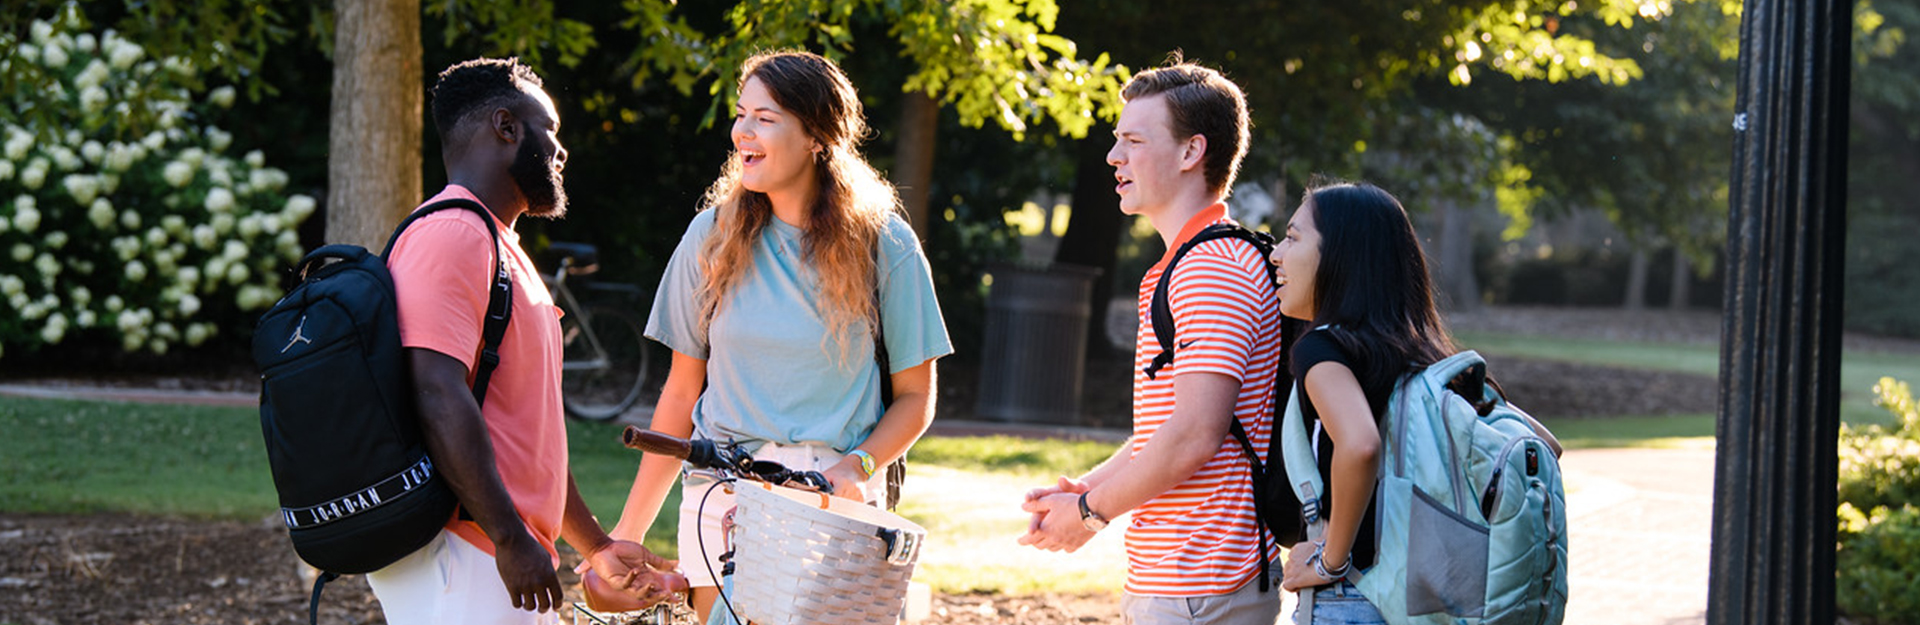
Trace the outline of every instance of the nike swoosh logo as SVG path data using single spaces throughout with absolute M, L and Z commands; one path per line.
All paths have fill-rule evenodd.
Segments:
M 1197 342 L 1197 340 L 1191 340 L 1189 341 L 1176 343 L 1176 349 L 1184 349 L 1188 347 Z

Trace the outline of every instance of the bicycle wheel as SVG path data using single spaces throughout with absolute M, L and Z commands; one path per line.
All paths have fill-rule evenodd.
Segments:
M 567 315 L 562 318 L 562 334 L 564 343 L 562 385 L 563 405 L 566 412 L 576 418 L 595 421 L 611 420 L 623 414 L 639 400 L 650 369 L 650 357 L 643 326 L 639 319 L 627 311 L 601 306 L 589 306 L 583 315 Z M 583 318 L 589 322 L 584 328 L 580 324 Z

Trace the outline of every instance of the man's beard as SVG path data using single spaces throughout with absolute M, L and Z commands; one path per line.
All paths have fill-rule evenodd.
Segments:
M 551 155 L 536 150 L 530 135 L 528 140 L 523 141 L 509 170 L 510 175 L 528 202 L 527 214 L 534 217 L 549 218 L 559 218 L 565 216 L 567 200 L 561 172 L 550 166 Z

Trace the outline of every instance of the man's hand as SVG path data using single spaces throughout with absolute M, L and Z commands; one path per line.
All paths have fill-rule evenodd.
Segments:
M 497 567 L 515 608 L 543 613 L 560 605 L 563 598 L 562 590 L 549 553 L 525 531 L 495 542 Z
M 1081 494 L 1074 492 L 1051 492 L 1040 497 L 1030 499 L 1023 503 L 1022 509 L 1035 515 L 1028 533 L 1018 539 L 1018 543 L 1049 551 L 1074 552 L 1092 538 L 1094 533 L 1086 529 L 1081 521 L 1078 502 Z M 1063 490 L 1066 481 L 1063 477 Z M 1048 492 L 1054 489 L 1041 489 Z

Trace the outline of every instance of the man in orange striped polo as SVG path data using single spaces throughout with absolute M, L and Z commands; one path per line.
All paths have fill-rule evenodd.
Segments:
M 1213 239 L 1196 245 L 1176 266 L 1168 289 L 1178 358 L 1151 376 L 1145 370 L 1161 351 L 1149 317 L 1154 288 L 1173 253 L 1208 225 L 1231 222 L 1224 201 L 1247 147 L 1249 122 L 1241 89 L 1215 70 L 1175 59 L 1172 64 L 1137 74 L 1123 90 L 1124 106 L 1107 160 L 1114 168 L 1122 212 L 1147 218 L 1166 242 L 1168 252 L 1140 282 L 1133 399 L 1133 436 L 1106 461 L 1078 479 L 1062 477 L 1057 485 L 1031 491 L 1023 507 L 1035 519 L 1020 543 L 1052 551 L 1075 551 L 1119 514 L 1132 513 L 1124 532 L 1128 569 L 1123 608 L 1127 624 L 1273 624 L 1281 608 L 1280 592 L 1262 592 L 1257 583 L 1264 561 L 1278 580 L 1279 547 L 1260 543 L 1248 458 L 1230 432 L 1230 419 L 1238 419 L 1257 450 L 1270 448 L 1275 381 L 1281 364 L 1281 319 L 1265 257 L 1255 245 L 1236 238 Z

